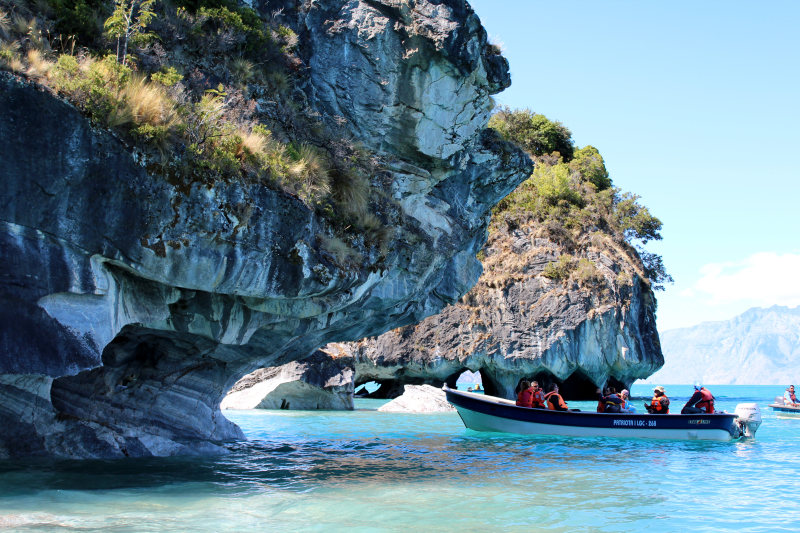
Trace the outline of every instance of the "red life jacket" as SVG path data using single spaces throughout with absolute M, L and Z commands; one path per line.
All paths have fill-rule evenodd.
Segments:
M 603 413 L 605 410 L 605 403 L 602 398 L 598 400 L 598 403 L 596 411 L 599 413 Z
M 703 409 L 709 414 L 714 413 L 714 398 L 712 394 L 708 390 L 703 387 L 699 391 L 702 396 L 701 400 L 695 404 L 695 407 Z
M 531 407 L 538 408 L 545 408 L 545 397 L 543 391 L 540 389 L 533 393 Z
M 652 398 L 651 405 L 655 413 L 662 414 L 669 414 L 669 410 L 668 406 L 666 407 L 661 403 L 661 399 L 667 397 L 664 395 L 662 396 L 655 396 Z
M 516 403 L 517 406 L 530 407 L 532 406 L 533 392 L 532 388 L 528 388 L 519 392 L 518 397 Z
M 790 392 L 789 394 L 790 398 L 793 403 L 798 403 L 798 401 L 794 392 Z

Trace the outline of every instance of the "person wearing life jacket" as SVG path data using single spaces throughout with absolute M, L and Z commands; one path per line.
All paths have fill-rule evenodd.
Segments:
M 558 385 L 554 383 L 550 386 L 550 390 L 545 396 L 546 405 L 549 410 L 566 411 L 568 410 L 568 406 L 560 395 Z
M 714 402 L 715 398 L 704 386 L 697 384 L 694 387 L 694 392 L 689 400 L 681 410 L 681 414 L 710 414 L 714 413 Z
M 609 387 L 602 391 L 599 387 L 596 391 L 598 395 L 598 405 L 597 412 L 616 413 L 620 413 L 623 401 L 617 393 L 614 387 Z
M 526 380 L 521 382 L 520 386 L 520 390 L 517 396 L 516 405 L 524 407 L 531 407 L 534 393 L 530 383 Z
M 800 402 L 795 394 L 795 390 L 794 385 L 790 385 L 786 390 L 784 396 L 784 405 L 791 407 L 800 407 Z
M 654 390 L 654 395 L 650 404 L 644 403 L 645 407 L 648 413 L 653 414 L 669 414 L 669 399 L 665 393 L 665 388 L 662 386 L 657 386 Z
M 533 395 L 531 407 L 536 408 L 546 408 L 545 401 L 545 396 L 544 392 L 537 382 L 533 381 L 531 385 L 533 391 Z
M 629 399 L 631 395 L 627 389 L 623 389 L 620 393 L 620 397 L 622 400 L 621 413 L 635 413 L 636 411 L 635 406 L 634 408 Z

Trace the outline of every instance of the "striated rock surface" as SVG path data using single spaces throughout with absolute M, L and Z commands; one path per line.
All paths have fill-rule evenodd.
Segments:
M 455 411 L 455 408 L 447 402 L 445 394 L 443 390 L 429 385 L 405 385 L 403 394 L 384 405 L 379 408 L 378 411 L 385 412 L 424 413 L 442 412 Z
M 145 166 L 140 154 L 109 133 L 95 128 L 76 109 L 39 86 L 0 72 L 0 304 L 0 365 L 4 431 L 0 438 L 0 455 L 44 454 L 71 457 L 146 456 L 219 450 L 223 442 L 243 437 L 241 431 L 221 415 L 219 402 L 238 379 L 257 368 L 279 366 L 308 356 L 327 342 L 355 340 L 415 322 L 458 300 L 476 281 L 482 268 L 474 256 L 485 240 L 490 208 L 530 173 L 529 158 L 485 129 L 491 104 L 489 96 L 509 84 L 507 64 L 489 48 L 478 19 L 464 1 L 321 0 L 299 9 L 293 2 L 255 2 L 266 14 L 279 7 L 300 36 L 307 102 L 323 119 L 337 122 L 381 161 L 379 180 L 397 206 L 384 255 L 355 240 L 357 264 L 336 262 L 319 243 L 330 231 L 328 223 L 294 196 L 249 183 L 175 183 Z
M 574 254 L 584 260 L 589 273 L 555 281 L 543 275 L 546 265 L 557 261 L 565 251 L 562 245 L 540 235 L 541 229 L 531 224 L 517 229 L 493 233 L 485 249 L 485 271 L 475 288 L 457 303 L 413 326 L 408 326 L 348 346 L 355 359 L 356 385 L 371 381 L 382 383 L 377 395 L 393 398 L 406 383 L 448 384 L 452 388 L 464 370 L 480 372 L 486 393 L 513 399 L 516 385 L 521 378 L 535 379 L 544 384 L 559 383 L 563 395 L 573 399 L 594 398 L 595 387 L 607 384 L 628 387 L 634 380 L 647 377 L 664 364 L 655 321 L 655 299 L 633 250 L 599 233 L 583 238 Z
M 352 358 L 332 358 L 323 352 L 317 351 L 310 357 L 301 361 L 294 361 L 276 368 L 260 369 L 249 374 L 237 382 L 221 403 L 221 409 L 281 409 L 304 410 L 329 409 L 336 410 L 350 410 L 354 409 L 353 398 L 354 386 Z

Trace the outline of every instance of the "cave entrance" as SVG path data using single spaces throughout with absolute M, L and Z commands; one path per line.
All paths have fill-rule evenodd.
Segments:
M 482 392 L 484 390 L 482 377 L 480 371 L 474 372 L 465 369 L 458 377 L 456 381 L 457 388 L 461 390 L 478 391 Z
M 581 371 L 575 371 L 565 380 L 559 384 L 560 393 L 565 400 L 577 400 L 581 401 L 588 400 L 597 400 L 596 390 L 598 386 Z

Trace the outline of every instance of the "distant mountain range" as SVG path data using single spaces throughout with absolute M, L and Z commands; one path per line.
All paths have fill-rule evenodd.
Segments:
M 767 308 L 753 308 L 730 320 L 714 322 L 705 322 L 692 327 L 668 330 L 659 334 L 665 361 L 664 367 L 643 382 L 648 383 L 680 384 L 698 382 L 705 384 L 785 384 L 800 382 L 800 307 L 790 308 L 778 306 Z

